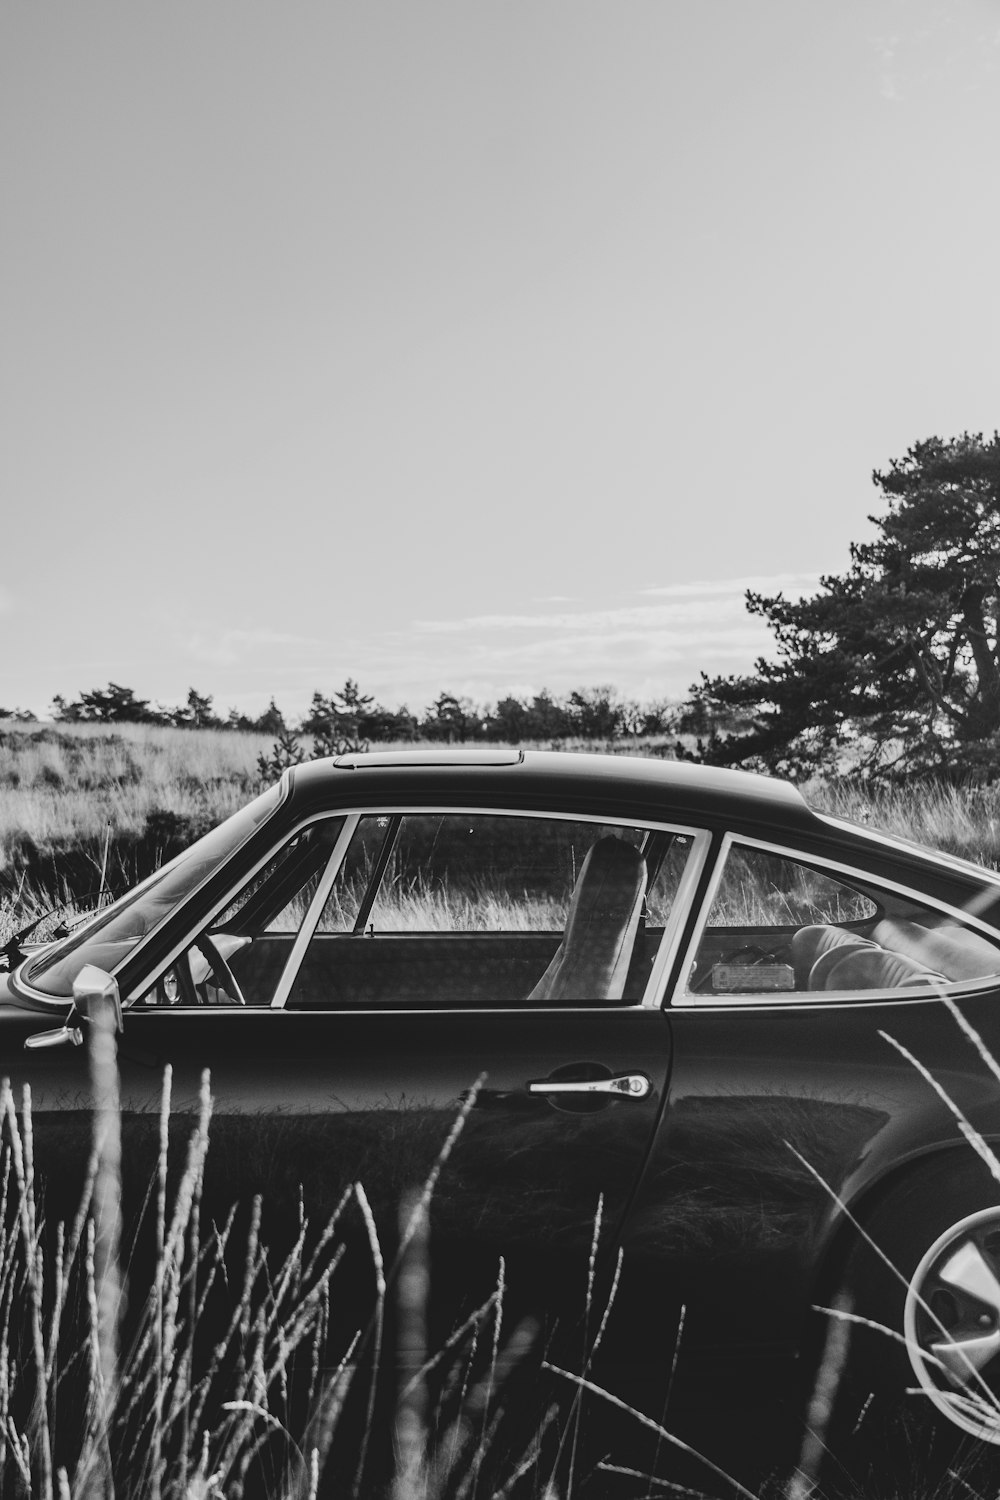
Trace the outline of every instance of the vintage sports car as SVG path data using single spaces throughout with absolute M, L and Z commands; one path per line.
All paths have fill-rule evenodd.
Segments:
M 849 1399 L 909 1397 L 957 1432 L 1000 1442 L 1000 1188 L 991 1154 L 1000 1137 L 1000 876 L 813 811 L 795 788 L 778 780 L 648 759 L 500 750 L 348 754 L 292 768 L 276 785 L 125 896 L 57 941 L 27 952 L 0 982 L 3 1074 L 30 1086 L 40 1161 L 47 1132 L 66 1167 L 87 1100 L 85 968 L 114 976 L 121 1002 L 119 1048 L 126 1170 L 139 1175 L 155 1133 L 164 1064 L 172 1064 L 174 1111 L 192 1108 L 206 1067 L 214 1096 L 212 1192 L 225 1199 L 260 1191 L 279 1213 L 303 1196 L 313 1214 L 338 1200 L 345 1182 L 363 1181 L 381 1224 L 391 1224 L 399 1194 L 427 1173 L 463 1099 L 473 1103 L 433 1199 L 433 1277 L 443 1300 L 477 1296 L 503 1254 L 509 1295 L 526 1308 L 565 1319 L 582 1301 L 597 1210 L 605 1265 L 623 1251 L 621 1283 L 606 1342 L 604 1381 L 655 1391 L 674 1361 L 680 1308 L 686 1308 L 680 1366 L 815 1354 L 827 1322 L 817 1313 L 846 1288 L 853 1311 L 902 1337 L 859 1329 L 860 1373 Z

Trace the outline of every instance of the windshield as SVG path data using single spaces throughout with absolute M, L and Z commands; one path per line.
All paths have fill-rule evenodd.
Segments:
M 215 872 L 275 810 L 283 796 L 282 784 L 277 784 L 189 847 L 161 869 L 67 937 L 45 948 L 26 963 L 19 977 L 32 988 L 56 998 L 71 998 L 73 981 L 86 963 L 113 974 L 137 945 L 182 901 Z

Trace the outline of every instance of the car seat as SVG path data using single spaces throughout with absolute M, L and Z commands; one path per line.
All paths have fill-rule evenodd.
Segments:
M 622 999 L 639 924 L 647 878 L 645 861 L 639 851 L 622 839 L 609 835 L 598 840 L 587 853 L 572 893 L 562 941 L 541 978 L 526 998 L 534 1002 L 555 1002 L 568 999 L 615 1001 Z

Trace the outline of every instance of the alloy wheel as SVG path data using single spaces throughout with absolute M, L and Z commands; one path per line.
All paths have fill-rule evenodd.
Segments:
M 996 1207 L 965 1216 L 940 1235 L 920 1261 L 908 1285 L 904 1313 L 904 1332 L 910 1361 L 921 1390 L 954 1426 L 982 1440 L 1000 1445 L 1000 1209 Z

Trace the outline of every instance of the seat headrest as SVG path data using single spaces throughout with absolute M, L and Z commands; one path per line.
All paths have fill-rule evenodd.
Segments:
M 641 854 L 634 846 L 612 835 L 607 835 L 596 841 L 585 857 L 572 894 L 566 925 L 566 936 L 570 934 L 575 923 L 594 920 L 618 921 L 629 914 L 636 895 L 644 887 L 645 863 Z
M 623 840 L 608 834 L 595 842 L 584 859 L 572 893 L 563 938 L 546 971 L 527 998 L 534 1001 L 554 1001 L 567 999 L 617 1000 L 622 998 L 638 927 L 646 881 L 646 862 L 639 851 Z

